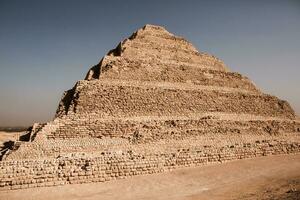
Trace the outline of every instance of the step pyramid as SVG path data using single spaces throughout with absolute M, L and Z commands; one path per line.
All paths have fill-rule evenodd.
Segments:
M 78 81 L 73 88 L 65 92 L 59 104 L 54 120 L 44 124 L 35 124 L 25 137 L 19 139 L 10 150 L 6 151 L 0 163 L 0 189 L 10 189 L 67 184 L 105 181 L 137 175 L 168 171 L 177 168 L 267 155 L 296 153 L 300 152 L 300 123 L 288 102 L 262 92 L 246 77 L 236 72 L 231 72 L 221 60 L 209 54 L 200 52 L 188 41 L 170 33 L 163 27 L 151 25 L 145 25 L 104 56 L 100 62 L 89 70 L 84 80 Z

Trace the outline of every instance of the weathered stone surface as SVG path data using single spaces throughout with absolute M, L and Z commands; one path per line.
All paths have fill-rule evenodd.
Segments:
M 96 65 L 89 70 L 84 80 L 78 81 L 73 88 L 65 92 L 58 107 L 55 119 L 45 124 L 35 124 L 28 134 L 27 141 L 17 141 L 12 149 L 7 152 L 0 163 L 0 190 L 59 185 L 77 183 L 100 182 L 124 178 L 137 175 L 163 172 L 177 168 L 204 164 L 214 162 L 224 162 L 232 160 L 277 154 L 300 153 L 300 121 L 296 119 L 295 113 L 288 103 L 273 96 L 263 93 L 246 77 L 230 71 L 221 60 L 211 55 L 200 52 L 188 41 L 170 33 L 160 26 L 146 25 L 112 50 Z

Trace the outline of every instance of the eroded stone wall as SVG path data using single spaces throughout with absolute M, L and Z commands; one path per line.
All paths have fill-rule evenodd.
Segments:
M 128 138 L 133 136 L 133 134 L 139 134 L 144 140 L 151 141 L 155 141 L 164 138 L 175 138 L 179 139 L 196 135 L 215 133 L 220 133 L 224 134 L 228 133 L 249 134 L 262 134 L 266 133 L 275 134 L 286 132 L 286 133 L 293 132 L 300 132 L 300 122 L 285 120 L 261 120 L 239 121 L 224 119 L 215 119 L 209 116 L 205 116 L 201 118 L 192 119 L 171 117 L 159 118 L 160 117 L 154 118 L 140 117 L 139 119 L 133 118 L 125 119 L 119 118 L 101 119 L 100 117 L 89 115 L 81 119 L 80 116 L 74 115 L 73 117 L 69 116 L 70 118 L 66 118 L 61 122 L 56 130 L 46 135 L 50 139 L 60 138 L 61 139 L 85 137 L 101 138 L 104 137 L 113 137 Z
M 148 174 L 162 172 L 182 167 L 201 165 L 211 163 L 223 162 L 237 159 L 252 158 L 257 156 L 261 156 L 277 154 L 298 153 L 300 149 L 299 143 L 292 143 L 273 141 L 264 141 L 256 143 L 246 143 L 242 145 L 230 146 L 219 148 L 204 147 L 200 148 L 182 148 L 170 153 L 165 152 L 154 154 L 141 154 L 128 151 L 112 153 L 108 152 L 102 152 L 102 155 L 91 157 L 84 154 L 74 154 L 69 156 L 65 156 L 52 159 L 32 160 L 27 160 L 5 161 L 0 162 L 0 190 L 19 189 L 23 188 L 60 185 L 66 184 L 100 182 L 129 177 L 136 175 Z
M 117 82 L 99 81 L 82 81 L 77 83 L 77 87 L 72 101 L 68 111 L 72 113 L 89 114 L 96 113 L 101 117 L 107 117 L 111 116 L 116 117 L 145 116 L 177 116 L 208 112 L 220 112 L 246 114 L 250 114 L 266 116 L 284 117 L 294 119 L 295 115 L 293 111 L 288 103 L 273 96 L 262 94 L 254 94 L 246 92 L 235 91 L 231 89 L 213 88 L 205 87 L 205 88 L 192 85 L 178 86 L 175 85 L 146 83 L 134 84 L 126 82 Z

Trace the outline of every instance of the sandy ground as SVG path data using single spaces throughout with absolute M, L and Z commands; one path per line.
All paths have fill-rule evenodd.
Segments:
M 5 149 L 4 144 L 6 142 L 11 141 L 15 141 L 19 136 L 22 132 L 10 132 L 0 131 L 0 151 L 3 150 L 4 147 Z
M 96 183 L 77 185 L 68 185 L 55 187 L 33 188 L 23 190 L 7 191 L 0 191 L 0 200 L 31 200 L 35 199 L 52 200 L 75 200 L 79 199 L 86 200 L 98 199 L 105 200 L 112 200 L 155 199 L 164 200 L 168 199 L 177 200 L 182 199 L 187 200 L 226 199 L 245 199 L 249 200 L 258 199 L 300 199 L 300 154 L 296 155 L 287 155 L 263 157 L 252 159 L 235 161 L 222 164 L 209 165 L 192 168 L 185 168 L 176 170 L 167 173 L 141 176 L 120 180 L 102 183 Z
M 16 135 L 22 133 L 20 132 L 10 132 L 0 131 L 0 142 L 2 143 L 6 141 L 13 140 L 15 140 Z

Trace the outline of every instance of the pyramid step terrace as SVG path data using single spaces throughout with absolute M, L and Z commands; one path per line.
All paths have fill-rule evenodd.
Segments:
M 175 86 L 163 85 L 156 84 L 152 85 L 144 83 L 136 84 L 131 84 L 131 82 L 122 82 L 120 85 L 115 82 L 99 81 L 95 80 L 93 81 L 81 81 L 77 83 L 68 102 L 62 101 L 58 110 L 58 116 L 75 113 L 76 114 L 94 113 L 98 114 L 101 118 L 110 116 L 119 117 L 146 116 L 183 115 L 183 116 L 195 113 L 216 112 L 220 112 L 248 114 L 277 117 L 285 117 L 291 119 L 295 118 L 294 112 L 286 101 L 283 101 L 273 96 L 262 94 L 251 94 L 238 91 L 214 90 L 205 88 L 189 87 L 185 87 L 179 88 Z
M 122 67 L 118 67 L 118 64 L 112 63 L 106 64 L 109 66 L 109 70 L 104 68 L 101 74 L 101 80 L 108 79 L 115 79 L 133 81 L 152 81 L 163 82 L 184 83 L 188 82 L 197 85 L 213 86 L 238 88 L 253 91 L 259 91 L 255 86 L 248 78 L 237 73 L 206 69 L 198 66 L 178 64 L 150 63 L 152 64 L 140 62 L 132 62 L 128 61 L 122 63 Z

